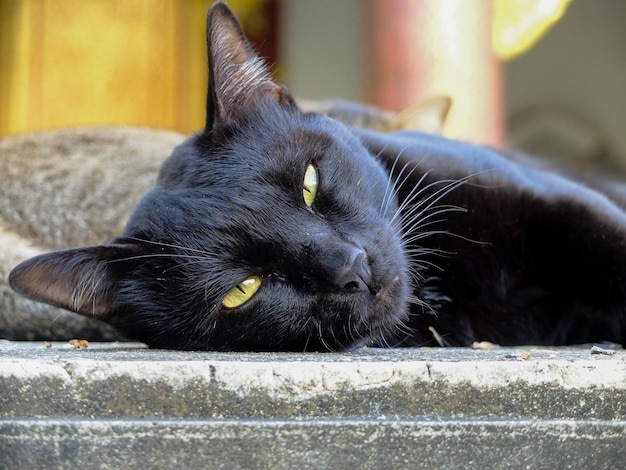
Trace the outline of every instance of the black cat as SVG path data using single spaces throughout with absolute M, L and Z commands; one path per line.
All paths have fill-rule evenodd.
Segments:
M 338 350 L 360 346 L 468 345 L 478 339 L 504 344 L 564 344 L 605 340 L 623 343 L 626 331 L 626 216 L 619 188 L 593 188 L 542 169 L 532 161 L 422 133 L 404 132 L 386 134 L 348 128 L 329 118 L 299 111 L 288 91 L 268 78 L 267 69 L 246 40 L 237 21 L 227 7 L 218 2 L 210 11 L 207 28 L 210 74 L 206 128 L 179 146 L 161 168 L 157 186 L 142 199 L 120 237 L 107 245 L 78 248 L 38 256 L 22 263 L 11 273 L 10 284 L 25 296 L 107 321 L 123 334 L 155 347 L 206 350 Z

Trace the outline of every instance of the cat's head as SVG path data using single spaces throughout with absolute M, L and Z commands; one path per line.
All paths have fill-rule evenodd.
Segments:
M 271 80 L 264 64 L 253 51 L 232 13 L 220 2 L 210 10 L 207 27 L 210 78 L 206 128 L 179 146 L 161 168 L 157 187 L 142 199 L 120 238 L 107 245 L 78 248 L 46 254 L 23 262 L 11 273 L 10 284 L 25 296 L 107 321 L 125 335 L 156 347 L 188 349 L 247 350 L 330 350 L 347 348 L 395 332 L 405 318 L 408 292 L 407 267 L 394 217 L 398 208 L 385 171 L 348 129 L 332 119 L 299 111 L 288 91 Z

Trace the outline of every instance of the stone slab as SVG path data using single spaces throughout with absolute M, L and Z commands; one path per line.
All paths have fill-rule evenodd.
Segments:
M 385 350 L 369 349 L 334 354 L 223 353 L 160 351 L 129 343 L 90 343 L 88 349 L 75 349 L 67 343 L 0 342 L 0 468 L 58 468 L 82 466 L 92 468 L 345 468 L 453 468 L 480 465 L 486 468 L 620 468 L 626 457 L 626 351 L 618 349 L 612 354 L 591 354 L 591 346 L 571 348 L 495 348 L 488 350 L 426 348 Z

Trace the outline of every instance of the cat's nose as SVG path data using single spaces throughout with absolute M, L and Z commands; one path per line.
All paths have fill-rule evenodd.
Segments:
M 340 238 L 327 233 L 322 233 L 315 236 L 310 244 L 306 246 L 306 251 L 313 275 L 326 286 L 338 290 L 348 292 L 371 291 L 372 275 L 368 257 L 364 249 L 357 243 Z
M 347 291 L 367 291 L 371 282 L 371 271 L 366 253 L 363 249 L 355 247 L 346 251 L 343 265 L 336 270 L 333 283 L 337 288 Z

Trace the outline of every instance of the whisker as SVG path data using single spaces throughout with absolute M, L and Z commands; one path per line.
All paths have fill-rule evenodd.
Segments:
M 418 181 L 412 188 L 404 199 L 400 204 L 396 212 L 389 222 L 393 224 L 397 216 L 403 213 L 404 210 L 422 191 L 428 188 L 420 188 L 423 182 L 431 172 L 431 170 L 426 170 Z M 403 177 L 402 174 L 409 165 L 409 163 L 406 163 L 396 178 L 392 186 L 395 195 L 398 195 L 399 190 L 419 167 L 419 162 L 412 168 L 410 172 Z
M 387 200 L 389 198 L 391 199 L 395 193 L 395 181 L 393 184 L 391 178 L 388 178 L 386 187 L 384 192 L 379 211 L 379 215 L 383 217 L 386 213 L 388 209 L 389 203 Z M 395 159 L 389 172 L 390 175 L 394 173 L 395 169 L 400 157 L 400 153 Z M 378 153 L 377 158 L 382 154 L 386 147 Z
M 129 236 L 130 237 L 123 237 L 126 239 L 140 242 L 142 243 L 171 248 L 189 251 L 207 255 L 213 255 L 213 253 L 205 250 L 197 249 L 186 246 L 166 243 L 142 238 Z
M 437 316 L 437 313 L 435 309 L 427 302 L 421 299 L 416 296 L 411 296 L 408 300 L 409 304 L 415 305 L 419 307 L 424 311 L 429 311 L 435 316 Z
M 392 219 L 392 223 L 400 216 L 400 226 L 406 225 L 407 218 L 420 218 L 425 212 L 434 210 L 440 207 L 435 205 L 440 200 L 464 184 L 470 184 L 480 186 L 470 181 L 481 174 L 486 173 L 486 171 L 477 172 L 456 180 L 448 179 L 433 181 L 422 187 L 424 180 L 431 170 L 427 170 L 422 176 L 403 201 Z M 440 185 L 444 186 L 430 193 L 426 197 L 421 198 L 423 194 L 434 187 Z M 442 207 L 454 207 L 461 212 L 467 209 L 452 205 L 446 205 Z
M 440 181 L 435 181 L 423 186 L 423 183 L 430 174 L 433 171 L 429 169 L 423 173 L 419 180 L 414 184 L 409 192 L 403 200 L 399 207 L 399 210 L 402 211 L 411 204 L 417 198 L 424 192 L 428 190 L 432 186 L 443 183 Z M 418 163 L 406 176 L 403 180 L 400 186 L 405 184 L 408 179 L 419 166 Z
M 446 221 L 448 219 L 441 219 L 429 220 L 435 217 L 442 214 L 457 212 L 467 212 L 463 210 L 459 211 L 449 208 L 437 210 L 437 208 L 433 208 L 433 212 L 424 216 L 420 218 L 416 217 L 414 219 L 410 219 L 407 223 L 401 225 L 404 229 L 405 234 L 412 234 L 418 231 L 423 231 L 427 227 L 441 223 Z
M 307 352 L 308 345 L 313 334 L 312 330 L 308 335 L 306 341 L 302 350 L 302 352 Z
M 206 261 L 206 258 L 202 258 L 196 255 L 169 254 L 165 253 L 161 253 L 159 254 L 147 254 L 132 256 L 111 260 L 109 260 L 110 263 L 119 262 L 130 261 L 138 259 L 151 258 L 174 258 L 193 259 L 199 262 Z
M 401 216 L 401 221 L 409 217 L 419 217 L 428 210 L 434 207 L 434 205 L 454 190 L 464 184 L 464 181 L 454 180 L 443 180 L 435 182 L 429 184 L 416 193 L 412 195 L 411 199 L 407 199 L 403 205 Z M 422 193 L 440 184 L 444 184 L 446 185 L 432 193 L 415 203 L 414 200 L 422 195 Z
M 320 341 L 326 350 L 330 352 L 334 352 L 333 348 L 328 344 L 324 338 L 324 336 L 322 330 L 322 326 L 321 322 L 317 321 L 318 327 L 318 336 L 320 340 Z

